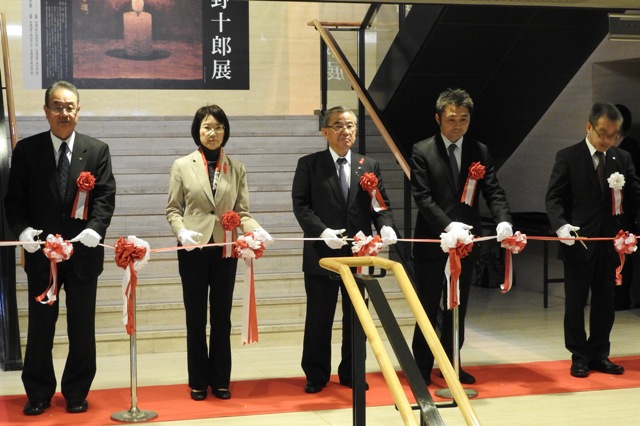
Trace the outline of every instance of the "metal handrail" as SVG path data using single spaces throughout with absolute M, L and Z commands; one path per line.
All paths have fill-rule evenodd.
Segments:
M 417 425 L 415 417 L 385 348 L 354 278 L 351 267 L 362 267 L 373 266 L 392 271 L 405 297 L 428 344 L 463 417 L 468 425 L 481 425 L 473 409 L 454 369 L 445 352 L 435 331 L 432 326 L 404 269 L 400 263 L 391 260 L 378 257 L 335 257 L 321 259 L 320 264 L 323 268 L 340 274 L 353 306 L 374 353 L 393 398 L 394 402 L 397 406 L 405 425 Z
M 331 22 L 324 22 L 325 25 L 316 19 L 309 23 L 309 25 L 315 27 L 324 42 L 334 55 L 357 96 L 360 101 L 368 112 L 373 122 L 399 164 L 406 176 L 410 179 L 410 167 L 403 155 L 390 134 L 382 122 L 376 106 L 365 88 L 363 83 L 357 75 L 342 50 L 338 45 L 333 36 L 327 29 L 328 26 L 337 26 L 337 23 Z

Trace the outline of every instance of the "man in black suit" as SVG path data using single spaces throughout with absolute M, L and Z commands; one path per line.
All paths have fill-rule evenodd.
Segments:
M 96 371 L 95 326 L 95 314 L 97 279 L 103 269 L 104 249 L 99 244 L 109 226 L 114 209 L 116 188 L 108 146 L 99 140 L 75 132 L 80 108 L 78 90 L 70 83 L 59 80 L 46 89 L 44 111 L 51 130 L 20 140 L 13 152 L 5 205 L 8 224 L 25 248 L 25 269 L 28 281 L 29 309 L 28 333 L 22 378 L 28 400 L 23 410 L 26 415 L 40 415 L 49 407 L 57 385 L 52 359 L 52 352 L 59 302 L 48 304 L 39 302 L 35 298 L 45 292 L 49 284 L 50 260 L 40 251 L 39 235 L 59 234 L 63 239 L 75 242 L 70 259 L 57 264 L 58 285 L 65 289 L 69 351 L 61 383 L 61 390 L 66 402 L 67 411 L 74 413 L 85 412 L 88 407 L 87 396 Z M 78 189 L 77 180 L 82 172 L 92 173 L 96 183 L 86 196 L 87 218 L 83 218 L 81 211 L 79 220 L 71 216 Z
M 348 108 L 334 107 L 325 113 L 322 133 L 329 145 L 328 149 L 299 158 L 292 186 L 293 210 L 306 238 L 323 238 L 325 241 L 305 241 L 303 251 L 303 266 L 307 304 L 303 348 L 302 365 L 307 381 L 304 390 L 308 393 L 319 393 L 329 381 L 331 370 L 331 334 L 339 289 L 342 295 L 342 360 L 338 369 L 339 380 L 342 385 L 352 387 L 351 318 L 352 305 L 342 281 L 330 278 L 330 272 L 319 266 L 319 260 L 326 257 L 339 257 L 352 256 L 351 250 L 341 235 L 352 237 L 359 231 L 371 236 L 372 222 L 386 245 L 395 243 L 397 239 L 390 209 L 376 211 L 372 206 L 371 196 L 360 185 L 360 179 L 366 173 L 374 173 L 378 180 L 378 190 L 388 208 L 389 203 L 382 181 L 379 162 L 351 151 L 356 139 L 357 126 L 356 117 Z
M 484 144 L 465 136 L 469 126 L 473 109 L 473 101 L 467 92 L 461 89 L 448 89 L 441 93 L 436 103 L 435 119 L 440 127 L 439 133 L 414 145 L 412 155 L 412 193 L 418 208 L 418 213 L 414 235 L 418 239 L 438 239 L 443 232 L 466 231 L 473 229 L 475 234 L 481 234 L 481 219 L 478 201 L 465 202 L 464 192 L 471 163 L 478 163 L 485 168 L 484 178 L 476 180 L 475 192 L 481 192 L 497 225 L 498 241 L 513 234 L 510 215 L 505 193 L 499 185 L 494 167 L 487 148 Z M 448 257 L 438 244 L 414 243 L 413 248 L 417 293 L 431 323 L 435 326 L 442 296 L 446 296 L 445 267 Z M 464 343 L 465 317 L 474 270 L 474 263 L 479 251 L 476 246 L 468 256 L 462 259 L 462 269 L 459 281 L 460 290 L 459 321 L 459 347 Z M 412 344 L 414 357 L 426 383 L 430 384 L 434 357 L 420 329 L 416 324 Z M 450 360 L 453 356 L 453 331 L 452 311 L 444 308 L 440 340 Z M 476 379 L 460 367 L 459 376 L 461 383 L 472 384 Z
M 629 230 L 634 220 L 639 222 L 638 207 L 640 200 L 640 182 L 637 177 L 629 154 L 613 145 L 621 131 L 622 116 L 616 107 L 609 103 L 596 102 L 592 107 L 586 126 L 587 135 L 584 140 L 557 153 L 546 196 L 546 210 L 552 227 L 560 238 L 568 238 L 561 241 L 564 267 L 565 306 L 564 325 L 565 345 L 572 355 L 571 376 L 585 378 L 591 370 L 612 374 L 623 374 L 624 368 L 611 362 L 608 358 L 610 351 L 610 335 L 615 315 L 615 271 L 619 258 L 611 241 L 585 242 L 576 245 L 574 238 L 578 229 L 582 237 L 615 237 L 620 230 Z M 607 182 L 615 172 L 624 177 L 622 214 L 618 214 L 612 205 L 612 189 Z M 589 294 L 591 290 L 591 301 L 588 338 L 585 331 L 584 312 Z

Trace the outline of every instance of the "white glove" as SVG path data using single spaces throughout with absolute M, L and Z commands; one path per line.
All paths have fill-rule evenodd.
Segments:
M 469 225 L 459 222 L 452 222 L 445 228 L 445 232 L 450 232 L 457 228 L 459 228 L 464 231 L 466 230 L 467 231 L 472 229 L 473 227 Z
M 570 234 L 573 232 L 577 232 L 580 228 L 569 224 L 565 224 L 556 231 L 559 238 L 574 238 L 571 240 L 560 240 L 561 243 L 571 246 L 575 244 L 575 236 Z
M 509 222 L 503 221 L 498 224 L 496 228 L 497 237 L 497 241 L 500 242 L 504 240 L 505 238 L 513 236 L 513 231 L 512 226 Z
M 319 237 L 325 239 L 325 242 L 329 248 L 334 249 L 339 249 L 348 243 L 338 236 L 338 234 L 341 234 L 347 230 L 345 229 L 336 230 L 328 228 L 326 228 Z
M 180 242 L 185 248 L 185 250 L 189 251 L 193 250 L 195 245 L 202 244 L 198 241 L 202 235 L 201 233 L 184 228 L 179 231 L 177 238 Z
M 28 243 L 22 245 L 25 250 L 30 253 L 34 253 L 40 249 L 40 243 L 35 242 L 35 238 L 39 236 L 43 231 L 41 230 L 36 230 L 31 227 L 28 227 L 24 230 L 23 230 L 19 237 L 19 241 Z
M 253 232 L 257 240 L 261 241 L 265 247 L 265 248 L 272 244 L 274 240 L 268 232 L 262 228 L 256 228 Z
M 391 245 L 397 243 L 397 236 L 393 228 L 390 226 L 385 225 L 381 228 L 380 232 L 380 236 L 382 240 L 382 245 L 383 247 Z
M 80 242 L 84 245 L 88 247 L 93 248 L 97 246 L 101 240 L 101 236 L 95 231 L 89 228 L 86 228 L 79 234 L 74 238 L 68 241 L 72 242 Z

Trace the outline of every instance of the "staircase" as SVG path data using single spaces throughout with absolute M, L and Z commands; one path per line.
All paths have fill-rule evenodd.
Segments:
M 190 136 L 191 117 L 81 117 L 77 130 L 109 143 L 117 186 L 116 209 L 104 243 L 112 246 L 118 238 L 134 235 L 148 242 L 152 248 L 172 247 L 177 244 L 165 217 L 164 209 L 166 204 L 170 169 L 174 160 L 193 151 L 196 147 Z M 326 148 L 326 143 L 318 130 L 318 119 L 314 116 L 231 117 L 232 133 L 224 152 L 246 165 L 250 194 L 250 210 L 255 219 L 275 238 L 302 237 L 302 233 L 292 212 L 290 190 L 298 157 Z M 255 275 L 260 345 L 302 345 L 306 302 L 301 267 L 302 242 L 276 241 L 256 263 Z M 184 309 L 175 252 L 152 254 L 149 263 L 138 272 L 137 303 L 137 353 L 186 351 Z M 105 249 L 105 270 L 99 278 L 96 319 L 97 350 L 100 356 L 129 354 L 130 340 L 121 322 L 122 312 L 121 282 L 124 271 L 115 265 L 113 249 Z M 372 134 L 367 140 L 368 151 L 383 164 L 384 181 L 394 206 L 402 206 L 402 173 L 391 154 L 382 147 L 381 139 Z M 240 346 L 244 264 L 239 261 L 232 314 L 232 345 Z M 380 280 L 401 324 L 412 324 L 411 316 L 392 276 Z M 26 343 L 27 317 L 27 295 L 26 274 L 19 266 L 16 271 L 20 329 L 23 348 Z M 65 299 L 63 290 L 60 295 L 61 306 L 54 346 L 54 357 L 65 357 L 67 352 Z M 42 118 L 22 117 L 17 120 L 20 139 L 48 129 L 46 121 Z M 396 211 L 395 216 L 397 227 L 402 230 L 402 212 Z M 335 327 L 340 328 L 338 315 Z M 341 333 L 334 333 L 338 342 Z

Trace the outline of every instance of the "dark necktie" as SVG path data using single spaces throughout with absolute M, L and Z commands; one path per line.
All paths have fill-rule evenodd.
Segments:
M 67 151 L 68 147 L 66 142 L 62 142 L 59 156 L 57 169 L 60 188 L 60 193 L 62 198 L 65 199 L 67 184 L 68 184 L 69 170 L 70 163 L 67 155 Z
M 455 151 L 457 147 L 455 144 L 450 144 L 448 148 L 449 154 L 449 160 L 452 173 L 453 174 L 454 184 L 457 190 L 458 185 L 459 175 L 459 169 L 455 156 Z
M 598 151 L 595 153 L 598 159 L 598 165 L 596 166 L 596 170 L 600 186 L 602 193 L 604 193 L 605 189 L 605 157 L 604 153 Z
M 339 166 L 339 178 L 340 188 L 342 193 L 345 200 L 346 201 L 348 197 L 349 186 L 347 181 L 345 169 L 344 165 L 348 161 L 344 158 L 337 158 L 337 162 Z

